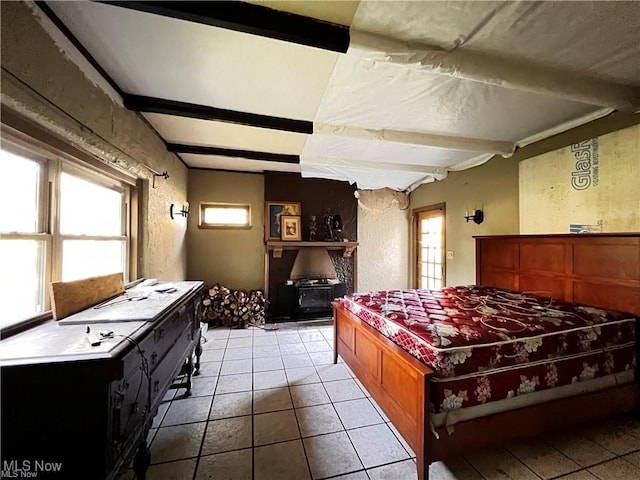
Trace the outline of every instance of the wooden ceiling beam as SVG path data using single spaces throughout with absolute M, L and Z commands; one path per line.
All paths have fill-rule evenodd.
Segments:
M 124 104 L 130 110 L 141 112 L 155 113 L 207 120 L 219 121 L 249 126 L 307 134 L 313 133 L 313 122 L 237 111 L 189 103 L 131 94 L 123 94 Z
M 145 12 L 212 26 L 304 45 L 345 54 L 351 41 L 348 27 L 296 14 L 275 10 L 267 7 L 235 1 L 216 1 L 212 2 L 182 1 L 100 1 L 103 3 Z
M 182 154 L 208 155 L 241 158 L 252 160 L 256 160 L 296 164 L 300 164 L 300 159 L 299 155 L 283 154 L 264 152 L 222 148 L 221 147 L 203 146 L 167 143 L 167 147 L 170 152 Z

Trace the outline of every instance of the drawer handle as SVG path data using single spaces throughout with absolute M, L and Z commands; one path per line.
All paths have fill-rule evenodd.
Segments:
M 151 357 L 151 361 L 153 365 L 155 365 L 157 361 L 158 354 L 155 352 L 153 352 Z
M 159 391 L 159 382 L 160 384 L 159 380 L 156 380 L 154 383 L 154 393 L 158 393 Z

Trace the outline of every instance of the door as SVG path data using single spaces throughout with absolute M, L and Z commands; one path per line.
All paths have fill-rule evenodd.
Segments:
M 445 286 L 445 204 L 440 204 L 414 210 L 414 228 L 416 260 L 415 270 L 416 274 L 415 281 L 416 288 L 423 289 L 437 289 Z

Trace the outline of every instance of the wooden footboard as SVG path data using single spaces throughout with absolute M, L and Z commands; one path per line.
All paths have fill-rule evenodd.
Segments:
M 432 370 L 345 309 L 338 302 L 334 302 L 334 364 L 339 354 L 369 392 L 416 454 L 418 480 L 428 480 L 429 463 L 435 461 L 511 440 L 536 437 L 546 432 L 588 423 L 640 408 L 640 383 L 636 382 L 573 397 L 559 399 L 457 423 L 452 434 L 444 428 L 437 429 L 438 440 L 430 430 L 429 411 L 429 386 Z
M 428 476 L 430 442 L 428 410 L 429 392 L 429 381 L 432 370 L 353 315 L 338 303 L 334 301 L 334 364 L 339 354 L 358 378 L 416 454 L 419 480 L 426 480 Z

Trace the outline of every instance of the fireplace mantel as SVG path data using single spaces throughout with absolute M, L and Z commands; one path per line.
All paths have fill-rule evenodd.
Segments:
M 306 247 L 323 247 L 329 250 L 343 250 L 343 257 L 351 257 L 353 253 L 358 246 L 358 242 L 345 242 L 305 241 L 268 241 L 266 245 L 268 251 L 272 251 L 273 258 L 281 258 L 283 250 L 297 250 Z

